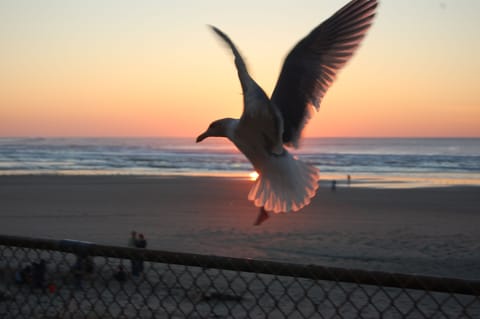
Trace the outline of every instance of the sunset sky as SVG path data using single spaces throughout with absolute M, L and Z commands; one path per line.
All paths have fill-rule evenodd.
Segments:
M 285 56 L 294 45 L 313 28 L 345 4 L 348 0 L 266 1 L 251 0 L 237 1 L 181 1 L 71 0 L 0 0 L 0 137 L 19 136 L 197 136 L 213 120 L 224 117 L 238 117 L 242 110 L 241 90 L 231 55 L 206 26 L 211 23 L 226 32 L 238 46 L 248 64 L 251 74 L 270 96 Z M 383 0 L 373 27 L 355 56 L 340 73 L 305 132 L 305 136 L 392 137 L 480 137 L 480 0 L 427 0 L 409 1 Z

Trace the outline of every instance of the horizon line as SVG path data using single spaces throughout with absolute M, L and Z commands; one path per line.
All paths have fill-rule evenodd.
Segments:
M 150 135 L 140 136 L 132 136 L 110 135 L 84 135 L 86 136 L 78 135 L 48 135 L 44 136 L 40 135 L 33 135 L 29 136 L 25 135 L 26 136 L 0 136 L 0 139 L 57 139 L 67 138 L 76 139 L 98 139 L 102 138 L 109 139 L 150 139 L 163 138 L 176 139 L 186 139 L 190 138 L 195 139 L 195 136 L 167 136 L 169 135 L 161 136 L 162 135 L 154 136 Z M 316 139 L 320 138 L 327 139 L 480 139 L 480 136 L 308 136 L 301 139 Z

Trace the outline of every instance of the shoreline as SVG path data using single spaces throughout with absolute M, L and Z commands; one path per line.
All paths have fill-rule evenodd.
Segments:
M 461 178 L 455 177 L 449 178 L 433 176 L 393 176 L 369 174 L 365 174 L 351 175 L 351 183 L 347 182 L 347 174 L 338 174 L 320 173 L 320 186 L 329 187 L 334 179 L 337 187 L 385 189 L 404 189 L 458 187 L 480 187 L 480 179 L 476 178 Z M 243 171 L 235 172 L 208 172 L 188 173 L 182 172 L 174 173 L 170 172 L 164 173 L 147 173 L 143 174 L 137 173 L 90 171 L 92 172 L 74 173 L 66 172 L 38 173 L 25 172 L 19 173 L 0 173 L 0 179 L 5 177 L 92 177 L 101 177 L 105 178 L 112 177 L 151 178 L 205 178 L 233 180 L 254 181 L 250 175 L 252 172 Z

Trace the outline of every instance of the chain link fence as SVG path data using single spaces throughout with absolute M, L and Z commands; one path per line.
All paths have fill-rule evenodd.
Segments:
M 0 236 L 0 318 L 208 318 L 480 318 L 480 281 L 474 281 L 345 269 L 312 265 L 304 265 L 169 252 L 101 245 L 70 240 L 60 241 L 9 236 Z

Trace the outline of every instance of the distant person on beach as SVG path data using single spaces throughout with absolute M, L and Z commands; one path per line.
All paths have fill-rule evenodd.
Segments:
M 331 186 L 331 190 L 334 191 L 336 191 L 336 180 L 332 180 Z
M 131 231 L 131 235 L 128 241 L 128 247 L 136 247 L 137 237 L 136 231 Z
M 347 181 L 349 187 L 351 184 L 351 177 L 348 173 L 347 177 Z
M 139 234 L 139 237 L 137 241 L 136 242 L 136 247 L 139 248 L 146 248 L 147 246 L 147 242 L 143 234 Z
M 137 248 L 137 244 L 138 238 L 137 240 L 137 235 L 136 231 L 131 231 L 131 235 L 128 241 L 128 247 L 133 248 Z M 139 273 L 139 265 L 138 261 L 134 259 L 130 259 L 131 265 L 131 269 L 132 275 L 137 276 Z
M 143 248 L 143 249 L 147 247 L 147 242 L 143 234 L 139 234 L 139 237 L 137 241 L 136 242 L 136 247 L 139 248 Z M 138 272 L 143 272 L 144 268 L 144 261 L 142 260 L 138 260 L 138 265 L 137 263 L 138 268 Z

